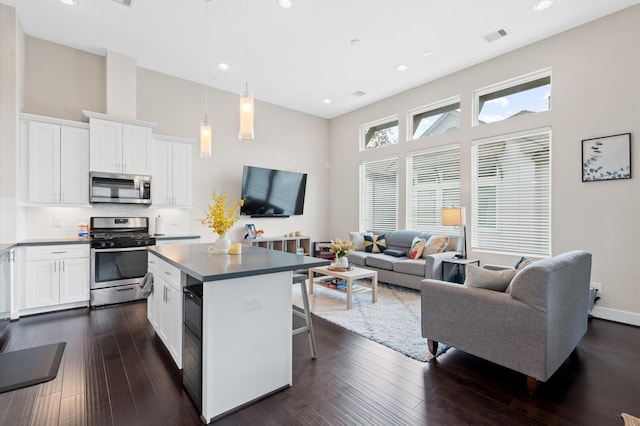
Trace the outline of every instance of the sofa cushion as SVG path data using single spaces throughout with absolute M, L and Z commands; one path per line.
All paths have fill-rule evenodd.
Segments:
M 424 259 L 420 258 L 415 260 L 411 259 L 407 259 L 396 261 L 398 262 L 393 263 L 393 271 L 395 272 L 418 276 L 425 277 L 426 273 L 425 266 L 426 262 Z
M 432 235 L 426 242 L 422 255 L 423 258 L 429 255 L 438 253 L 443 252 L 448 245 L 449 241 L 448 236 L 444 235 Z
M 360 266 L 365 266 L 366 257 L 372 255 L 363 251 L 353 251 L 352 253 L 348 255 L 348 260 L 349 264 L 352 264 Z
M 529 264 L 533 262 L 533 260 L 529 258 L 522 256 L 519 261 L 514 265 L 514 269 L 516 270 L 520 270 L 522 269 Z
M 355 232 L 350 232 L 350 240 L 353 244 L 354 248 L 354 250 L 359 251 L 363 251 L 365 250 L 364 245 L 364 236 L 367 235 L 372 235 L 372 233 L 370 232 L 357 232 L 353 231 Z
M 424 250 L 426 244 L 426 240 L 418 237 L 414 237 L 409 253 L 409 257 L 412 259 L 419 259 L 422 254 Z
M 504 292 L 517 272 L 515 269 L 495 270 L 484 269 L 484 268 L 472 264 L 466 266 L 466 277 L 464 285 L 471 287 L 482 288 L 497 291 Z
M 401 250 L 387 249 L 383 251 L 383 253 L 390 256 L 397 257 L 402 257 L 406 256 L 405 252 Z
M 393 264 L 399 261 L 399 258 L 398 258 L 380 253 L 381 254 L 369 254 L 365 261 L 365 265 L 369 267 L 387 270 L 393 270 Z
M 381 253 L 387 248 L 386 245 L 385 235 L 383 234 L 380 235 L 374 234 L 372 235 L 364 235 L 364 241 L 365 251 L 369 253 Z
M 411 246 L 414 238 L 420 234 L 420 231 L 408 230 L 397 230 L 392 232 L 387 233 L 386 237 L 387 247 L 394 248 L 394 249 L 401 248 L 408 250 Z

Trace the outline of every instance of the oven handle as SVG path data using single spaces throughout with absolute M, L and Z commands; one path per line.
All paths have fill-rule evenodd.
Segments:
M 146 251 L 148 246 L 139 246 L 141 247 L 121 248 L 94 248 L 90 249 L 96 252 L 114 252 L 135 251 Z

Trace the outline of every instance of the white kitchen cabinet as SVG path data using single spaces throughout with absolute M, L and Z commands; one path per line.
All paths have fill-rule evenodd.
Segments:
M 90 120 L 90 171 L 146 175 L 150 175 L 152 170 L 151 164 L 152 159 L 151 143 L 152 139 L 152 129 L 155 124 L 134 120 L 125 120 L 98 113 L 83 111 Z
M 178 367 L 182 369 L 182 327 L 183 315 L 181 274 L 178 269 L 153 254 L 149 254 L 149 269 L 154 275 L 154 287 L 152 295 L 147 301 L 147 317 Z
M 152 174 L 153 188 L 152 200 L 154 206 L 190 207 L 192 202 L 192 141 L 155 135 L 153 143 L 153 170 Z
M 46 245 L 48 246 L 27 247 L 25 251 L 26 255 L 26 276 L 24 290 L 24 301 L 21 308 L 26 310 L 47 307 L 57 307 L 68 304 L 88 304 L 89 298 L 89 245 Z
M 32 203 L 59 204 L 88 204 L 89 158 L 89 130 L 85 127 L 77 127 L 31 120 L 28 125 L 29 155 L 29 193 L 28 200 Z

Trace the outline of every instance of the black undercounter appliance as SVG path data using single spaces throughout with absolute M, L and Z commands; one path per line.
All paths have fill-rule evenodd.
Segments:
M 184 309 L 183 340 L 183 386 L 198 409 L 198 412 L 202 412 L 202 308 L 203 286 L 201 283 L 187 283 L 184 289 Z
M 149 233 L 149 219 L 145 217 L 91 217 L 90 222 L 90 238 L 91 242 L 90 257 L 90 305 L 94 307 L 143 299 L 140 284 L 147 272 L 148 246 L 155 245 L 155 239 Z

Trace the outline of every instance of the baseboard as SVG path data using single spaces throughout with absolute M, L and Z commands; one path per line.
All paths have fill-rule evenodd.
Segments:
M 640 326 L 640 314 L 608 308 L 595 306 L 591 312 L 592 317 L 608 320 L 623 323 L 636 326 Z

